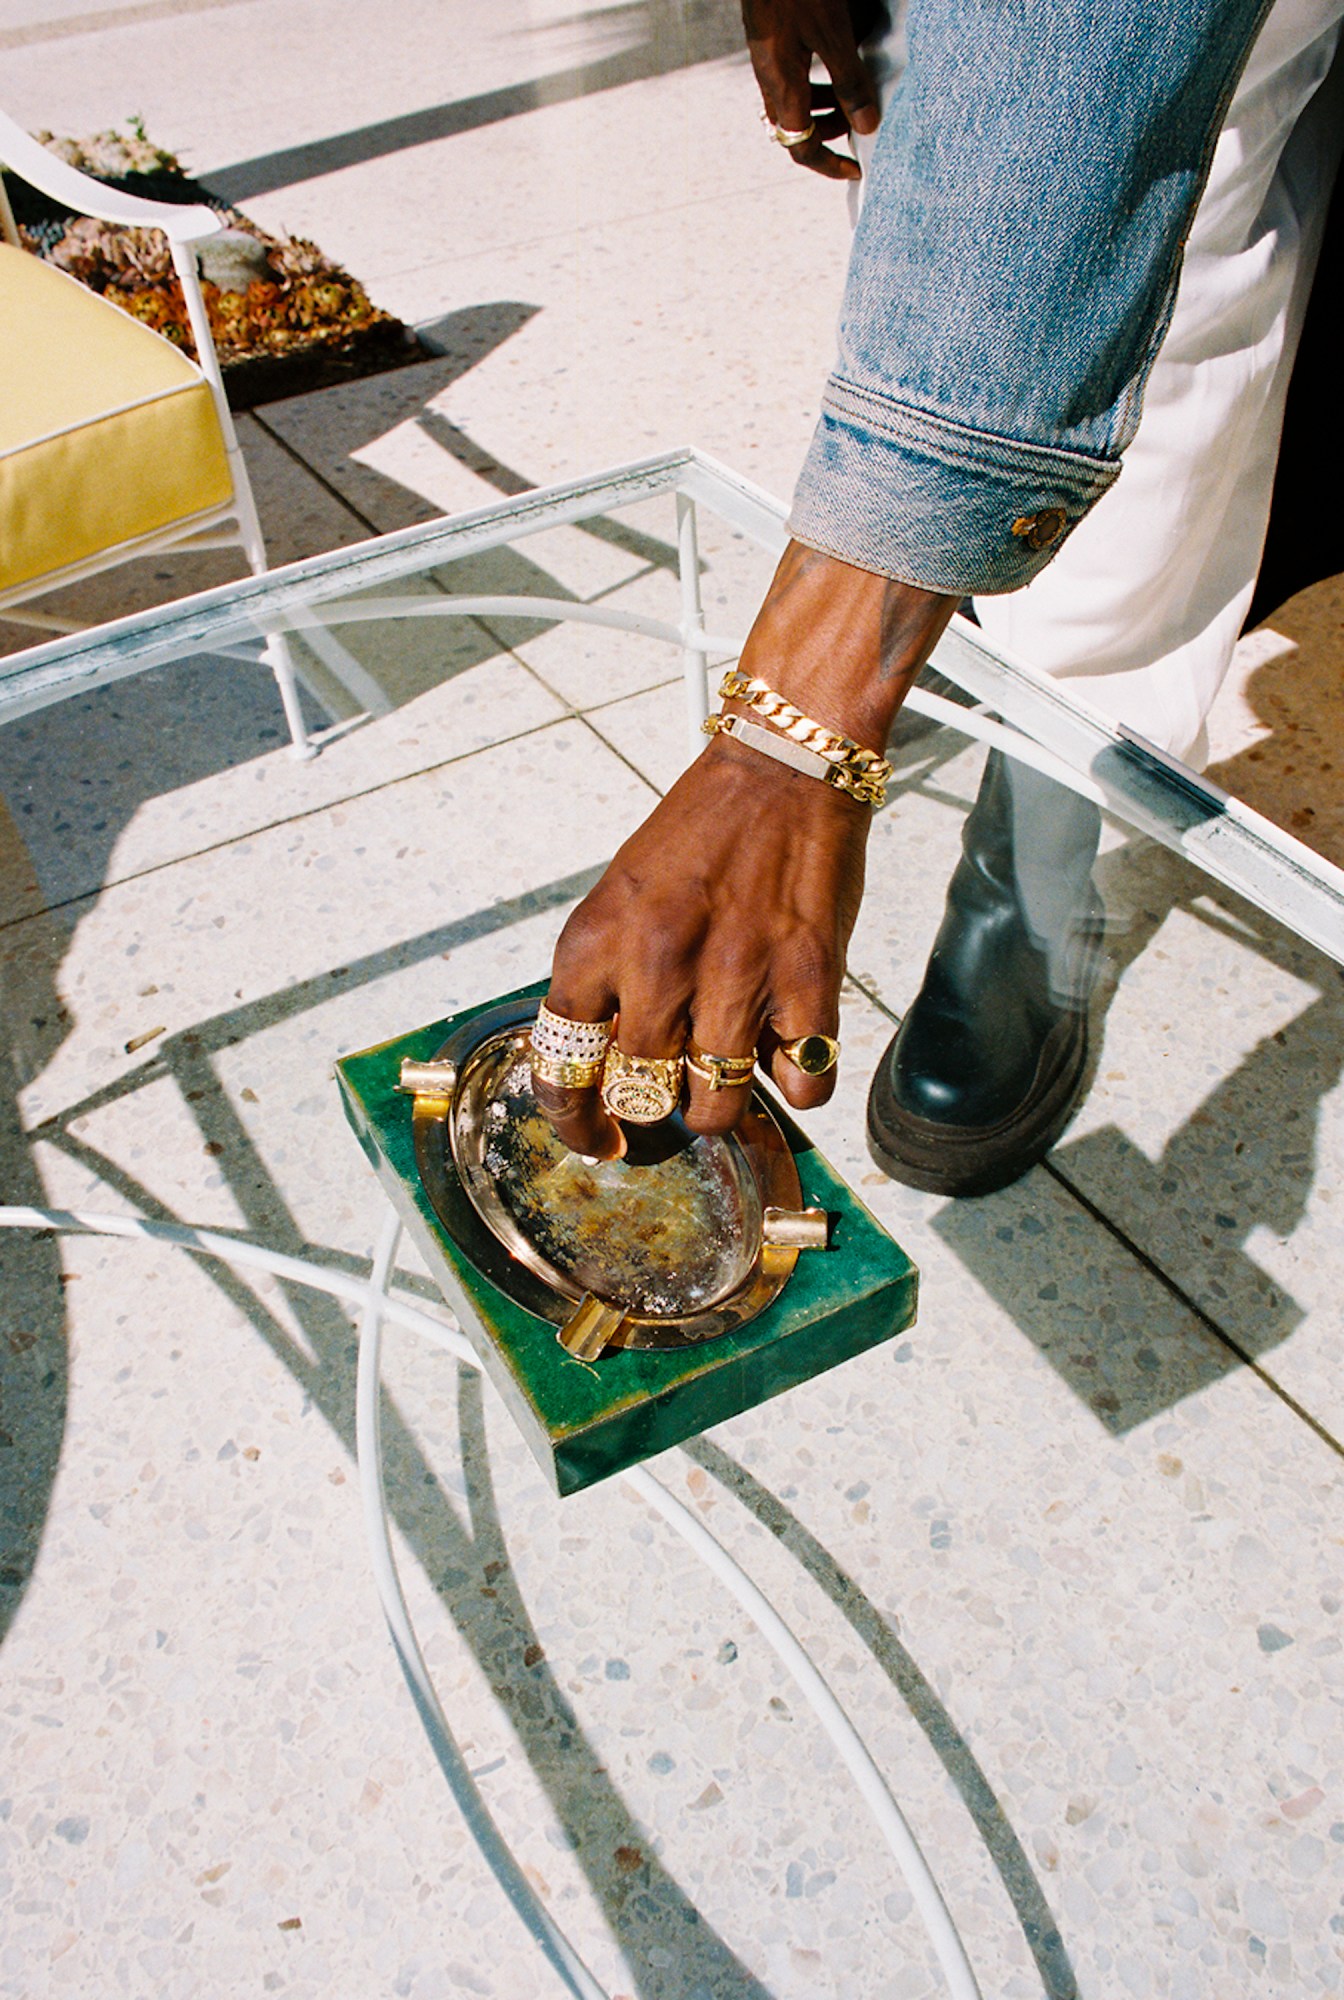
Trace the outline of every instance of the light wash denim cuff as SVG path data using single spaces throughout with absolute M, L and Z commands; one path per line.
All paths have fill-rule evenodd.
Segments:
M 1039 573 L 1117 476 L 1120 462 L 1022 442 L 957 424 L 831 377 L 823 402 L 823 410 L 795 492 L 788 530 L 797 540 L 862 568 L 934 591 L 959 595 L 996 594 L 1019 589 Z

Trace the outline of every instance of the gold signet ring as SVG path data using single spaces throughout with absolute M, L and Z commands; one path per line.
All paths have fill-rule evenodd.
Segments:
M 684 1057 L 664 1058 L 638 1057 L 626 1054 L 613 1041 L 606 1052 L 601 1093 L 602 1101 L 610 1113 L 620 1120 L 640 1125 L 657 1123 L 670 1116 L 679 1103 L 684 1073 Z
M 795 1039 L 781 1046 L 781 1054 L 807 1076 L 823 1076 L 837 1064 L 840 1053 L 840 1044 L 835 1038 L 821 1034 L 810 1034 Z

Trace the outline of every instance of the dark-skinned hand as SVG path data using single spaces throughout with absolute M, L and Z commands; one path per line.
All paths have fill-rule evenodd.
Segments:
M 815 123 L 815 132 L 804 144 L 787 147 L 793 162 L 834 180 L 858 180 L 861 170 L 854 159 L 830 150 L 825 142 L 843 138 L 851 130 L 864 135 L 876 132 L 880 116 L 876 92 L 859 53 L 847 0 L 742 0 L 742 13 L 750 58 L 769 122 L 786 130 L 801 131 Z M 815 58 L 831 78 L 829 84 L 812 83 L 809 73 Z
M 812 1108 L 832 1095 L 836 1073 L 807 1077 L 782 1053 L 782 1044 L 811 1033 L 837 1035 L 846 950 L 862 894 L 871 808 L 732 739 L 717 736 L 619 851 L 604 875 L 567 921 L 556 950 L 547 1005 L 565 1018 L 595 1022 L 617 1016 L 616 1042 L 630 1056 L 677 1057 L 690 1037 L 718 1056 L 744 1056 L 754 1049 L 791 1105 Z M 817 720 L 879 750 L 906 690 L 949 619 L 957 600 L 895 583 L 791 542 L 739 663 Z M 565 1143 L 585 1155 L 610 1158 L 625 1148 L 621 1129 L 602 1106 L 597 1089 L 561 1089 L 537 1079 L 535 1092 Z M 693 1131 L 723 1133 L 739 1123 L 751 1086 L 716 1090 L 688 1071 L 684 1114 Z

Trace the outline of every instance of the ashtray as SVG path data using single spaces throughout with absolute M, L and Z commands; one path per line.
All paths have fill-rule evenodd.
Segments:
M 910 1261 L 759 1084 L 740 1130 L 730 1138 L 694 1136 L 677 1119 L 635 1133 L 626 1159 L 591 1162 L 563 1147 L 532 1096 L 527 1037 L 544 983 L 337 1062 L 337 1074 L 351 1123 L 475 1349 L 558 1492 L 576 1491 L 900 1332 L 913 1321 L 918 1277 Z
M 563 1145 L 532 1094 L 528 1037 L 537 1002 L 531 998 L 491 1006 L 453 1031 L 429 1063 L 402 1062 L 399 1087 L 411 1097 L 415 1155 L 421 1181 L 440 1221 L 482 1273 L 526 1309 L 558 1326 L 561 1346 L 586 1362 L 623 1348 L 669 1349 L 716 1338 L 764 1312 L 788 1282 L 802 1250 L 826 1250 L 829 1223 L 824 1209 L 804 1208 L 795 1157 L 768 1102 L 757 1092 L 739 1132 L 729 1137 L 693 1136 L 676 1117 L 654 1131 L 631 1129 L 632 1154 L 606 1163 L 588 1160 Z

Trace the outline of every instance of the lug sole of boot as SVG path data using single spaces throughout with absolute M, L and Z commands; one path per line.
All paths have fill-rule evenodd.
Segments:
M 869 1096 L 867 1122 L 868 1147 L 876 1164 L 894 1180 L 924 1192 L 953 1197 L 985 1196 L 1012 1184 L 1042 1159 L 1063 1133 L 1076 1110 L 1086 1076 L 1089 1040 L 1086 1010 L 1060 1024 L 1070 1031 L 1047 1039 L 1032 1087 L 1013 1114 L 992 1127 L 962 1127 L 925 1121 L 903 1110 L 890 1090 L 886 1055 L 880 1065 Z

